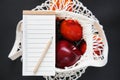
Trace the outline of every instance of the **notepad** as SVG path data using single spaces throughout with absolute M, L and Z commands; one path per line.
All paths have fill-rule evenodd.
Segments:
M 23 69 L 23 76 L 53 76 L 55 75 L 55 14 L 53 12 L 49 12 L 43 11 L 44 12 L 38 11 L 23 11 L 23 67 L 22 65 Z M 33 73 L 33 70 L 38 61 L 41 56 L 41 55 L 45 48 L 47 43 L 51 38 L 52 37 L 53 37 L 52 44 L 51 43 L 50 47 L 47 52 L 41 64 L 40 65 L 38 70 L 36 74 Z

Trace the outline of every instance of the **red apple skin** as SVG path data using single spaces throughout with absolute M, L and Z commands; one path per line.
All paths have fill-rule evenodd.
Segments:
M 77 21 L 73 20 L 65 20 L 61 23 L 60 27 L 60 31 L 64 38 L 65 38 L 71 41 L 76 41 L 81 40 L 82 36 L 82 27 L 81 26 Z
M 56 67 L 59 68 L 63 68 L 71 66 L 77 62 L 80 58 L 81 56 L 81 52 L 73 45 L 67 41 L 66 40 L 62 40 L 57 43 L 56 56 Z
M 86 42 L 84 41 L 86 40 L 82 40 L 80 46 L 80 48 L 79 48 L 83 56 L 84 52 L 85 53 L 87 46 Z

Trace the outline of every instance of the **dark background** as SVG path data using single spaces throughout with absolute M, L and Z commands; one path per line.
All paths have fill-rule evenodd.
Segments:
M 120 50 L 119 52 L 120 46 L 119 48 L 120 42 L 120 37 L 118 32 L 120 31 L 120 5 L 120 0 L 79 0 L 86 6 L 87 6 L 100 21 L 100 22 L 104 27 L 105 32 L 108 40 L 109 46 L 109 59 L 107 65 L 103 67 L 99 68 L 89 67 L 79 80 L 120 80 L 120 61 L 119 63 L 120 57 Z M 0 80 L 44 80 L 44 78 L 40 77 L 23 77 L 22 74 L 22 64 L 19 59 L 12 61 L 7 57 L 12 48 L 13 44 L 14 44 L 16 27 L 18 21 L 22 19 L 22 10 L 26 10 L 25 9 L 29 10 L 44 2 L 44 0 L 0 0 Z

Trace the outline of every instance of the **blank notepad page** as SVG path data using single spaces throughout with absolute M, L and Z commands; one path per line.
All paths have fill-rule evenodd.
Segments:
M 29 15 L 25 14 L 25 16 L 23 13 L 23 76 L 33 76 L 35 75 L 40 76 L 47 75 L 45 76 L 55 75 L 55 15 Z M 51 44 L 49 49 L 46 55 L 45 56 L 45 57 L 40 65 L 40 66 L 36 74 L 33 73 L 33 70 L 39 59 L 46 46 L 47 42 L 52 38 L 50 37 L 53 37 L 52 44 Z

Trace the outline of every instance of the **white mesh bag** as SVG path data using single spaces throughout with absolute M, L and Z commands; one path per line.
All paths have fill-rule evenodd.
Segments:
M 99 22 L 92 13 L 92 12 L 85 7 L 82 3 L 77 0 L 48 0 L 46 1 L 40 5 L 33 9 L 31 10 L 54 10 L 56 12 L 56 16 L 62 19 L 71 19 L 76 20 L 82 25 L 83 29 L 83 37 L 86 42 L 87 46 L 86 52 L 84 54 L 81 58 L 80 60 L 79 60 L 73 65 L 69 67 L 65 67 L 65 69 L 62 69 L 56 68 L 56 75 L 54 76 L 45 76 L 43 77 L 47 80 L 75 80 L 79 78 L 85 71 L 88 66 L 100 67 L 104 66 L 107 62 L 108 58 L 108 45 L 105 34 L 103 30 L 103 26 L 99 24 Z M 14 60 L 20 56 L 22 55 L 22 36 L 22 27 L 21 25 L 22 21 L 20 21 L 17 26 L 16 33 L 16 40 L 14 44 L 13 48 L 10 53 L 8 57 L 13 60 Z

